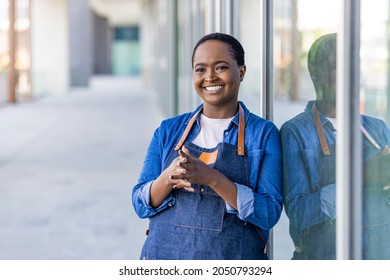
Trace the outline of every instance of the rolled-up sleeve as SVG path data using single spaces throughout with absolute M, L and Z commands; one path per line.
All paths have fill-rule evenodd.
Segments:
M 237 192 L 237 203 L 238 211 L 234 210 L 231 206 L 228 206 L 232 209 L 228 209 L 228 213 L 236 213 L 239 218 L 243 220 L 245 220 L 254 210 L 254 197 L 253 190 L 248 187 L 244 185 L 238 184 L 236 182 Z
M 151 181 L 139 186 L 137 184 L 133 190 L 133 204 L 136 212 L 140 218 L 148 218 L 175 204 L 175 198 L 171 195 L 164 200 L 159 207 L 153 208 L 150 204 L 150 190 L 152 185 L 154 181 Z
M 273 126 L 264 136 L 264 145 L 255 160 L 251 161 L 251 169 L 253 181 L 252 184 L 254 187 L 236 183 L 237 189 L 237 212 L 232 209 L 228 209 L 228 213 L 235 213 L 240 220 L 248 221 L 257 226 L 265 230 L 269 230 L 276 224 L 280 217 L 283 208 L 281 190 L 282 174 L 281 167 L 282 163 L 281 156 L 281 145 L 278 130 Z

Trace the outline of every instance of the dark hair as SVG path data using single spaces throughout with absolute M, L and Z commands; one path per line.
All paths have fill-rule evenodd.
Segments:
M 209 40 L 215 40 L 220 41 L 227 44 L 229 46 L 229 50 L 231 54 L 236 61 L 239 67 L 245 65 L 245 53 L 243 48 L 239 41 L 237 39 L 230 35 L 222 33 L 212 33 L 204 36 L 198 41 L 193 50 L 192 59 L 192 64 L 193 66 L 194 56 L 196 51 L 199 46 L 203 43 Z
M 336 40 L 337 36 L 336 33 L 331 33 L 322 36 L 315 40 L 310 49 L 308 53 L 308 68 L 310 75 L 315 87 L 318 86 L 324 86 L 332 82 L 332 70 L 335 70 L 336 66 Z

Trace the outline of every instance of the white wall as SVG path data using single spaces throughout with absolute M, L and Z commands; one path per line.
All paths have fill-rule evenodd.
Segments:
M 68 48 L 67 0 L 41 0 L 32 2 L 32 13 L 31 17 L 32 25 L 32 72 L 33 96 L 64 93 L 68 90 L 69 81 Z

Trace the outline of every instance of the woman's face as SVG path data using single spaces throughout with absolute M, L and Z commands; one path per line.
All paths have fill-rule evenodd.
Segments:
M 208 40 L 198 46 L 193 59 L 193 81 L 194 87 L 200 97 L 204 100 L 205 104 L 218 107 L 237 105 L 239 86 L 244 77 L 246 69 L 245 65 L 243 66 L 238 66 L 236 61 L 229 51 L 229 45 L 223 42 L 216 40 Z

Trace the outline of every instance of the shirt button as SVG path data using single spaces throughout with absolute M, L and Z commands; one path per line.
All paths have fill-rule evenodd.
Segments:
M 171 207 L 172 205 L 171 201 L 170 203 L 169 201 L 168 206 Z
M 202 193 L 203 192 L 204 192 L 205 189 L 203 187 L 200 189 Z
M 229 132 L 225 132 L 225 136 L 228 136 L 229 134 Z

